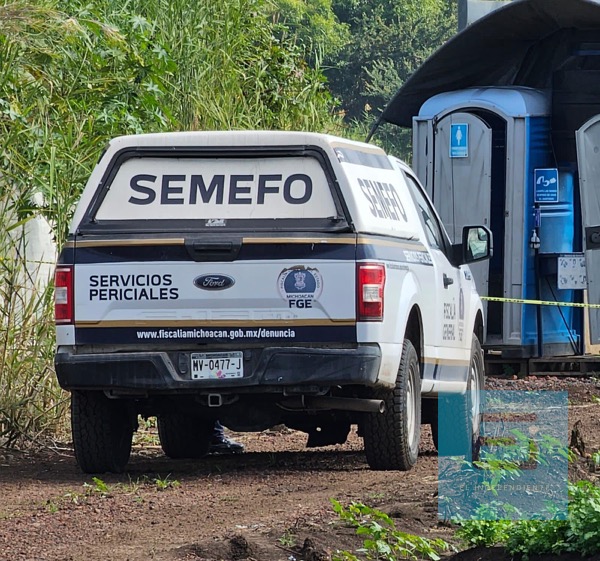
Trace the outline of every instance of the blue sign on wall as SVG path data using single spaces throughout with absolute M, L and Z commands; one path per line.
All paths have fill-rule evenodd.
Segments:
M 450 139 L 450 158 L 464 158 L 468 157 L 468 124 L 464 123 L 459 124 L 451 124 Z
M 558 169 L 554 168 L 547 168 L 545 169 L 535 169 L 534 172 L 535 181 L 534 194 L 535 203 L 559 203 L 559 176 Z

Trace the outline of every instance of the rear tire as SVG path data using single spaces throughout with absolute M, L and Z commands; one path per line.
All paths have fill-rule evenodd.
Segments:
M 405 339 L 395 389 L 376 392 L 376 397 L 385 401 L 385 413 L 366 413 L 363 434 L 367 461 L 372 470 L 398 470 L 407 471 L 414 466 L 418 458 L 421 424 L 421 381 L 418 355 L 410 340 Z
M 208 421 L 189 414 L 175 413 L 169 413 L 157 416 L 157 426 L 161 447 L 166 456 L 172 459 L 196 459 L 204 457 L 209 451 L 214 428 L 214 421 Z
M 108 399 L 102 392 L 84 391 L 73 391 L 71 395 L 71 419 L 73 442 L 76 460 L 81 470 L 85 473 L 102 473 L 106 472 L 121 473 L 129 461 L 131 450 L 133 433 L 135 429 L 135 414 L 130 411 L 127 402 Z

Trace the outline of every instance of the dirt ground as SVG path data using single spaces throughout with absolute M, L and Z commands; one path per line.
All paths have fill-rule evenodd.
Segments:
M 427 537 L 441 537 L 457 545 L 452 528 L 437 519 L 437 461 L 428 427 L 424 427 L 419 462 L 411 472 L 373 472 L 367 466 L 360 437 L 353 430 L 349 441 L 342 446 L 306 450 L 304 434 L 285 429 L 232 435 L 246 446 L 246 453 L 232 457 L 210 456 L 198 461 L 172 461 L 162 454 L 152 427 L 138 434 L 126 475 L 103 475 L 97 480 L 78 471 L 70 446 L 66 444 L 35 451 L 0 451 L 0 560 L 70 560 L 101 561 L 193 560 L 324 561 L 338 549 L 354 551 L 361 543 L 352 529 L 341 523 L 331 508 L 330 497 L 345 505 L 356 500 L 392 515 L 399 529 Z M 576 420 L 588 454 L 600 449 L 600 383 L 595 379 L 580 379 L 532 377 L 522 380 L 489 380 L 489 389 L 548 389 L 569 391 L 571 428 Z M 502 552 L 470 551 L 458 554 L 457 560 L 505 559 Z M 574 475 L 590 476 L 583 457 L 575 468 Z

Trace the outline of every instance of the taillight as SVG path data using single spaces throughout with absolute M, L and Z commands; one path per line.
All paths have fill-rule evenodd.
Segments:
M 384 312 L 385 266 L 380 263 L 357 263 L 357 271 L 358 321 L 382 321 Z
M 73 302 L 73 267 L 67 266 L 58 266 L 55 271 L 55 287 L 54 291 L 55 303 L 55 322 L 58 324 L 68 324 L 74 322 L 73 311 L 74 307 Z

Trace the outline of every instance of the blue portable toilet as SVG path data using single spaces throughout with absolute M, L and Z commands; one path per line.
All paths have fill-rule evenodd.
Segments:
M 589 0 L 514 0 L 472 24 L 450 40 L 413 73 L 388 104 L 371 132 L 371 136 L 381 121 L 413 128 L 413 167 L 432 198 L 454 242 L 464 224 L 488 223 L 494 235 L 494 255 L 490 262 L 472 267 L 480 294 L 487 296 L 485 348 L 500 351 L 505 358 L 560 357 L 600 351 L 600 310 L 566 306 L 537 305 L 526 301 L 600 304 L 600 2 Z
M 574 253 L 574 192 L 572 171 L 556 169 L 551 147 L 551 101 L 548 92 L 522 87 L 486 87 L 467 89 L 434 95 L 423 104 L 413 122 L 413 165 L 434 203 L 454 243 L 459 243 L 463 225 L 478 223 L 488 225 L 494 234 L 494 255 L 490 261 L 473 265 L 472 270 L 481 294 L 499 298 L 574 302 L 575 291 L 559 289 L 557 264 L 559 256 Z M 538 352 L 538 322 L 537 307 L 532 305 L 518 306 L 492 300 L 485 303 L 487 323 L 486 347 L 501 348 L 507 356 L 536 356 Z M 553 356 L 576 354 L 579 348 L 581 332 L 580 317 L 573 308 L 545 307 L 541 310 L 543 354 Z M 541 240 L 537 249 L 531 239 L 534 234 Z

